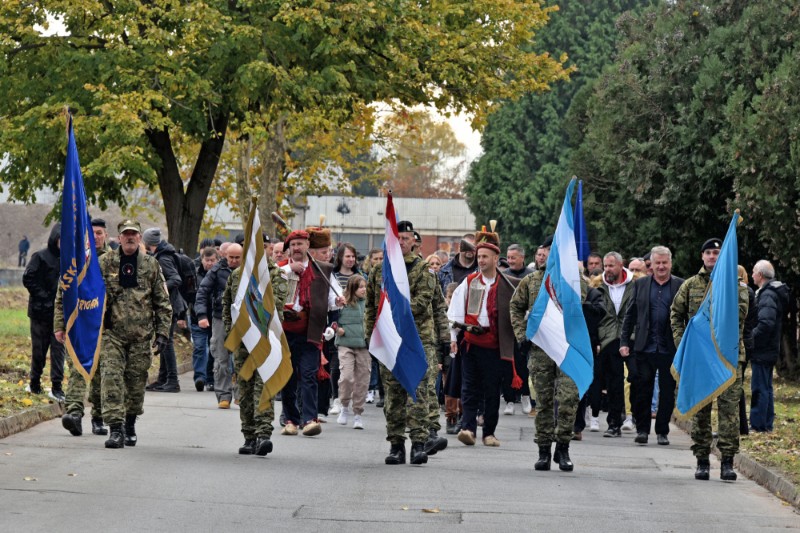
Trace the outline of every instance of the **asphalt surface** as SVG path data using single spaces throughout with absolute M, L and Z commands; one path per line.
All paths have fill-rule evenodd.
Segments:
M 184 375 L 181 394 L 146 393 L 145 413 L 136 426 L 140 441 L 135 448 L 105 450 L 103 437 L 91 435 L 88 415 L 84 420 L 84 436 L 72 438 L 56 419 L 0 441 L 0 531 L 311 531 L 496 531 L 735 532 L 800 529 L 800 513 L 748 479 L 720 482 L 718 462 L 712 458 L 712 480 L 704 482 L 693 480 L 694 463 L 687 434 L 673 427 L 670 446 L 634 444 L 632 432 L 615 439 L 603 438 L 601 433 L 585 432 L 583 441 L 571 444 L 575 472 L 535 472 L 536 448 L 532 441 L 534 420 L 518 412 L 515 416 L 501 416 L 496 434 L 502 443 L 500 448 L 466 447 L 450 435 L 448 448 L 421 466 L 386 466 L 383 461 L 388 449 L 382 412 L 372 404 L 365 406 L 365 430 L 338 425 L 332 416 L 319 437 L 281 436 L 276 422 L 273 453 L 264 458 L 236 454 L 242 442 L 237 409 L 219 410 L 212 392 L 195 393 L 189 375 Z

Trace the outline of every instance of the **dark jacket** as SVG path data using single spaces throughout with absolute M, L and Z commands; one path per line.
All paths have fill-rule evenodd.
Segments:
M 780 353 L 781 332 L 784 310 L 788 308 L 790 295 L 787 285 L 777 281 L 772 281 L 759 289 L 756 293 L 756 301 L 758 320 L 757 324 L 753 330 L 753 348 L 751 362 L 766 364 L 776 364 Z
M 753 331 L 758 322 L 758 316 L 757 312 L 755 292 L 749 285 L 745 285 L 748 293 L 748 311 L 745 320 L 743 332 L 743 341 L 745 348 L 746 360 L 749 361 L 752 357 L 754 346 Z M 742 281 L 739 285 L 743 285 Z
M 592 345 L 592 351 L 596 356 L 597 348 L 600 344 L 599 333 L 599 325 L 606 312 L 602 293 L 595 288 L 589 288 L 585 299 L 582 305 L 583 312 Z
M 203 268 L 202 262 L 198 262 L 198 260 L 193 260 L 196 266 L 196 270 L 198 291 L 201 284 L 206 275 L 211 269 L 207 271 Z M 197 305 L 196 300 L 194 305 L 190 306 L 191 319 L 193 324 L 197 324 L 199 318 L 196 313 Z
M 40 321 L 52 321 L 54 314 L 54 306 L 60 273 L 60 252 L 59 243 L 61 228 L 60 223 L 56 223 L 51 231 L 46 248 L 38 251 L 33 254 L 23 274 L 23 284 L 29 293 L 28 314 L 29 318 Z
M 509 267 L 502 272 L 508 276 L 513 277 L 521 280 L 523 278 L 534 271 L 533 269 L 526 267 L 520 270 L 513 270 Z
M 438 273 L 439 282 L 441 286 L 443 294 L 446 294 L 447 286 L 451 283 L 460 283 L 471 273 L 478 271 L 477 261 L 475 258 L 471 267 L 462 267 L 459 261 L 460 253 L 455 255 L 455 256 L 442 267 Z
M 650 320 L 650 290 L 651 276 L 646 276 L 633 281 L 633 293 L 624 315 L 620 337 L 620 347 L 630 347 L 631 336 L 635 334 L 633 352 L 643 352 L 649 336 Z M 669 283 L 673 298 L 677 293 L 684 279 L 671 275 Z M 670 324 L 670 332 L 666 344 L 671 350 L 673 356 L 676 350 L 672 341 L 672 332 Z M 669 311 L 666 318 L 669 322 Z
M 188 307 L 179 291 L 182 281 L 179 268 L 177 253 L 174 247 L 163 239 L 152 254 L 158 261 L 165 279 L 173 312 L 173 319 L 180 319 L 184 317 Z
M 222 296 L 231 272 L 226 259 L 224 257 L 212 267 L 204 276 L 202 281 L 199 286 L 194 306 L 194 311 L 198 320 L 215 318 L 222 319 Z

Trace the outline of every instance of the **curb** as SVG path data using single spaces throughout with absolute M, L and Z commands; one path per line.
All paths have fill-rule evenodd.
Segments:
M 800 509 L 800 488 L 794 484 L 780 473 L 763 466 L 745 452 L 741 452 L 734 457 L 734 464 L 739 472 L 768 490 L 779 498 Z M 692 422 L 679 420 L 673 416 L 671 422 L 690 435 Z M 712 452 L 719 458 L 719 451 L 715 447 Z
M 57 402 L 46 405 L 43 405 L 31 408 L 10 416 L 0 419 L 0 440 L 31 428 L 40 423 L 61 417 L 64 413 L 63 404 Z M 178 375 L 188 372 L 193 369 L 191 361 L 177 365 Z M 155 380 L 151 378 L 148 378 L 148 384 Z

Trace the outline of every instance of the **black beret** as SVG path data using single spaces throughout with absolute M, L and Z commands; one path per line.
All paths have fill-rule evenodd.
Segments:
M 415 240 L 417 243 L 421 243 L 422 241 L 421 235 L 415 229 L 413 232 L 415 239 Z
M 704 242 L 701 248 L 701 253 L 709 249 L 721 249 L 722 240 L 717 238 L 711 238 Z
M 266 243 L 270 243 L 271 241 L 270 237 L 266 233 L 262 233 L 263 242 Z
M 409 221 L 401 221 L 397 222 L 398 232 L 414 232 L 413 224 Z
M 237 244 L 243 245 L 244 241 L 244 235 L 240 233 L 235 236 L 234 242 Z
M 545 238 L 545 239 L 541 246 L 543 248 L 548 248 L 552 246 L 554 235 L 550 235 Z
M 91 220 L 91 225 L 94 227 L 99 227 L 106 228 L 106 222 L 104 219 L 100 218 L 95 218 Z
M 213 240 L 213 245 L 216 247 L 220 247 L 223 243 L 223 241 L 221 239 L 215 238 Z

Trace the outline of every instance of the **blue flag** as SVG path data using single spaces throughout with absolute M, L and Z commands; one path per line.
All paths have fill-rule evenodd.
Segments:
M 105 309 L 105 286 L 98 262 L 90 218 L 88 212 L 85 192 L 73 130 L 71 116 L 69 122 L 68 143 L 62 199 L 61 239 L 60 244 L 60 285 L 65 325 L 65 347 L 76 368 L 88 381 L 96 370 L 102 337 L 102 322 Z
M 576 181 L 574 177 L 569 184 L 549 255 L 542 284 L 528 318 L 526 334 L 529 339 L 543 350 L 575 383 L 582 398 L 593 379 L 593 355 L 587 326 L 582 308 L 581 281 L 576 250 L 571 199 Z
M 686 418 L 696 413 L 731 385 L 736 379 L 739 354 L 739 309 L 738 246 L 736 230 L 739 214 L 735 213 L 731 222 L 716 263 L 713 268 L 705 297 L 697 313 L 689 320 L 674 359 L 672 372 L 678 384 L 676 408 L 681 418 Z
M 574 219 L 573 223 L 574 227 L 575 240 L 578 259 L 585 264 L 591 251 L 590 249 L 583 211 L 582 188 L 582 181 L 578 181 L 578 191 L 575 206 Z

